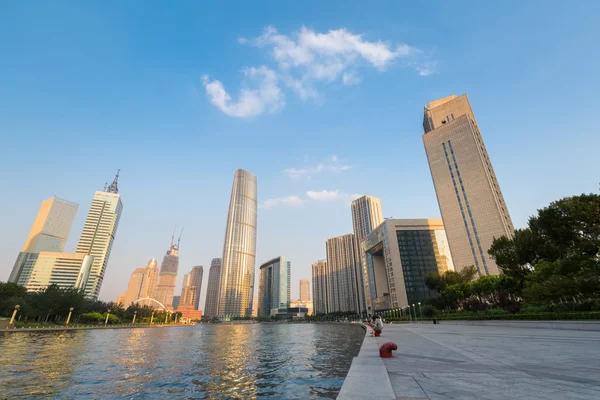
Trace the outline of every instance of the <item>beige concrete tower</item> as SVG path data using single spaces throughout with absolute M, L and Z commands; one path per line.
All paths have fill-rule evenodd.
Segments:
M 78 207 L 76 203 L 70 202 L 56 197 L 52 197 L 42 202 L 37 215 L 31 228 L 22 250 L 19 254 L 8 280 L 10 282 L 19 283 L 25 286 L 26 278 L 23 274 L 25 265 L 30 257 L 38 258 L 32 254 L 43 252 L 50 252 L 54 253 L 63 251 Z M 32 260 L 30 260 L 28 265 L 30 273 L 32 266 Z
M 99 191 L 95 192 L 76 251 L 75 253 L 89 255 L 94 257 L 91 267 L 88 271 L 82 271 L 83 286 L 86 295 L 94 299 L 98 297 L 104 276 L 108 263 L 123 207 L 121 197 L 118 193 L 117 181 L 120 173 L 118 171 L 113 182 L 105 191 Z
M 309 280 L 307 279 L 301 279 L 300 282 L 300 296 L 299 301 L 302 302 L 306 302 L 310 301 L 310 287 Z
M 314 314 L 328 314 L 330 309 L 329 306 L 330 301 L 329 296 L 329 275 L 327 267 L 327 260 L 318 260 L 312 264 L 313 297 Z
M 126 307 L 136 300 L 147 298 L 153 299 L 154 297 L 157 283 L 158 273 L 159 273 L 156 259 L 151 259 L 144 268 L 138 268 L 133 271 L 126 291 L 120 298 L 124 306 Z M 157 306 L 154 302 L 148 300 L 140 302 L 141 305 Z
M 199 310 L 199 302 L 201 291 L 202 280 L 203 274 L 203 266 L 194 266 L 190 272 L 184 275 L 184 277 L 180 299 L 180 305 L 192 306 L 194 310 Z
M 359 254 L 360 245 L 364 238 L 368 235 L 378 226 L 383 222 L 383 217 L 381 203 L 380 199 L 369 195 L 365 195 L 351 202 L 352 218 L 355 242 L 357 266 L 355 271 L 356 279 L 355 277 L 357 295 L 356 299 L 359 312 L 366 312 L 365 285 L 363 279 L 364 273 L 361 258 Z
M 174 294 L 179 263 L 178 251 L 179 249 L 179 241 L 175 244 L 172 237 L 171 245 L 163 259 L 158 277 L 158 281 L 155 294 L 155 299 L 162 304 L 169 310 L 172 310 L 173 306 L 173 298 Z
M 424 107 L 424 132 L 423 139 L 440 209 L 455 267 L 459 270 L 467 266 L 475 265 L 481 275 L 498 274 L 498 269 L 494 261 L 487 253 L 494 238 L 504 235 L 511 237 L 514 229 L 501 191 L 469 101 L 466 95 L 458 96 L 453 95 L 432 102 Z
M 329 286 L 330 312 L 346 312 L 350 311 L 359 312 L 357 297 L 356 270 L 357 272 L 357 255 L 353 233 L 340 236 L 328 239 L 326 243 L 327 261 L 329 276 Z
M 208 279 L 206 295 L 204 310 L 204 316 L 207 318 L 211 318 L 217 315 L 218 309 L 218 299 L 219 287 L 221 264 L 221 258 L 214 258 L 211 263 Z

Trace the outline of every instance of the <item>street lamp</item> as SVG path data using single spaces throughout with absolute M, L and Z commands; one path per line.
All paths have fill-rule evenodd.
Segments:
M 151 325 L 153 324 L 153 320 L 155 311 L 153 310 L 151 315 L 151 319 L 150 324 Z
M 410 307 L 410 305 L 407 307 L 409 316 L 409 321 L 412 321 L 412 315 Z
M 169 313 L 165 308 L 165 321 L 164 323 L 166 326 L 168 318 L 168 313 Z
M 13 313 L 11 318 L 9 322 L 8 329 L 10 329 L 14 328 L 14 321 L 17 313 L 20 308 L 20 305 L 16 304 L 18 305 L 15 305 Z
M 137 315 L 137 311 L 134 311 L 134 317 L 133 315 L 132 325 L 136 324 L 135 323 L 135 320 Z
M 419 309 L 419 313 L 421 320 L 422 324 L 423 322 L 423 317 L 422 313 L 421 304 L 422 303 L 418 302 Z
M 104 326 L 106 327 L 107 325 L 110 313 L 110 310 L 107 310 L 107 314 L 105 320 Z
M 69 312 L 65 325 L 65 327 L 68 327 L 71 317 L 72 313 L 74 309 L 73 307 L 70 307 Z
M 418 321 L 418 317 L 416 312 L 416 308 L 415 304 L 412 304 L 413 309 L 415 317 L 415 321 Z

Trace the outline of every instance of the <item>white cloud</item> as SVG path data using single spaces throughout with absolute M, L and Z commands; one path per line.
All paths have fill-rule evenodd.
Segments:
M 344 85 L 355 85 L 362 82 L 358 71 L 365 66 L 384 71 L 397 60 L 403 60 L 400 64 L 406 67 L 414 68 L 420 76 L 427 76 L 436 72 L 435 63 L 419 49 L 405 44 L 394 44 L 380 40 L 367 40 L 364 35 L 353 33 L 344 28 L 331 30 L 324 33 L 320 33 L 303 26 L 300 30 L 290 35 L 281 34 L 273 26 L 268 26 L 258 38 L 238 38 L 238 43 L 268 49 L 272 59 L 277 65 L 277 71 L 264 66 L 257 68 L 247 68 L 243 73 L 258 87 L 253 89 L 242 89 L 237 102 L 233 101 L 219 80 L 209 81 L 208 77 L 204 77 L 204 85 L 211 102 L 228 115 L 236 117 L 252 117 L 262 113 L 279 111 L 285 104 L 284 97 L 278 85 L 279 81 L 305 101 L 312 98 L 320 98 L 321 87 L 328 83 L 340 82 Z
M 289 196 L 285 197 L 280 197 L 266 200 L 258 207 L 261 208 L 268 209 L 280 205 L 293 206 L 300 206 L 304 204 L 304 200 L 303 200 L 298 196 Z
M 212 103 L 227 115 L 235 117 L 251 117 L 259 115 L 265 112 L 275 112 L 281 109 L 285 104 L 284 96 L 278 85 L 278 80 L 276 72 L 264 66 L 257 68 L 247 68 L 243 71 L 246 77 L 255 87 L 254 89 L 242 89 L 237 102 L 233 101 L 231 97 L 226 91 L 220 81 L 216 80 L 210 80 L 208 76 L 203 76 L 203 82 L 206 92 Z
M 309 181 L 311 176 L 312 175 L 328 171 L 331 172 L 341 172 L 350 170 L 353 166 L 340 164 L 338 162 L 338 157 L 335 155 L 330 156 L 331 162 L 326 163 L 320 163 L 314 166 L 301 168 L 290 168 L 284 169 L 284 173 L 288 175 L 291 178 L 298 178 L 306 176 Z
M 326 190 L 322 190 L 317 192 L 313 191 L 307 191 L 306 195 L 310 198 L 314 200 L 321 201 L 327 201 L 332 200 L 338 198 L 340 194 L 339 190 L 331 191 Z

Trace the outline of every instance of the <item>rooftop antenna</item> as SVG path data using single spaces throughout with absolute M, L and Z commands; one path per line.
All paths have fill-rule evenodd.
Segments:
M 108 187 L 107 192 L 117 194 L 118 192 L 118 186 L 117 184 L 119 176 L 120 170 L 121 169 L 119 169 L 116 174 L 116 175 L 112 184 Z
M 108 185 L 106 181 L 103 189 L 103 192 L 106 192 L 107 188 L 107 184 Z
M 173 232 L 172 237 L 170 248 L 174 247 L 173 246 L 174 240 L 174 234 L 176 229 L 176 225 L 175 224 Z
M 180 243 L 180 241 L 183 231 L 183 226 L 182 229 L 178 239 L 177 246 L 179 250 Z

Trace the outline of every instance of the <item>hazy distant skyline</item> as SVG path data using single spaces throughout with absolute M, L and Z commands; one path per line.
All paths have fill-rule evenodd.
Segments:
M 24 3 L 5 3 L 0 14 L 0 51 L 7 56 L 0 65 L 0 134 L 0 168 L 6 194 L 0 197 L 0 281 L 8 277 L 42 201 L 54 195 L 80 204 L 65 250 L 74 251 L 95 191 L 102 189 L 120 167 L 119 189 L 124 208 L 99 298 L 114 301 L 126 288 L 131 272 L 153 258 L 161 260 L 169 245 L 174 224 L 185 227 L 180 246 L 180 272 L 221 257 L 232 173 L 239 168 L 253 172 L 260 181 L 256 265 L 283 254 L 292 264 L 292 282 L 311 277 L 311 262 L 325 258 L 325 239 L 353 232 L 349 202 L 356 194 L 380 197 L 385 218 L 436 218 L 440 216 L 421 136 L 424 103 L 449 95 L 467 92 L 515 227 L 523 227 L 534 211 L 561 197 L 598 191 L 597 157 L 600 140 L 593 116 L 598 106 L 600 55 L 593 51 L 600 33 L 594 18 L 600 13 L 600 3 L 527 2 L 471 3 L 456 12 L 456 4 L 438 1 L 419 4 L 390 3 L 376 7 L 362 2 L 320 2 L 219 5 L 189 2 L 145 5 L 133 2 L 80 3 L 66 1 L 29 6 Z M 203 309 L 207 278 L 204 280 L 200 305 Z M 293 284 L 291 298 L 298 298 L 298 285 Z M 179 273 L 176 294 L 180 290 L 183 273 Z

